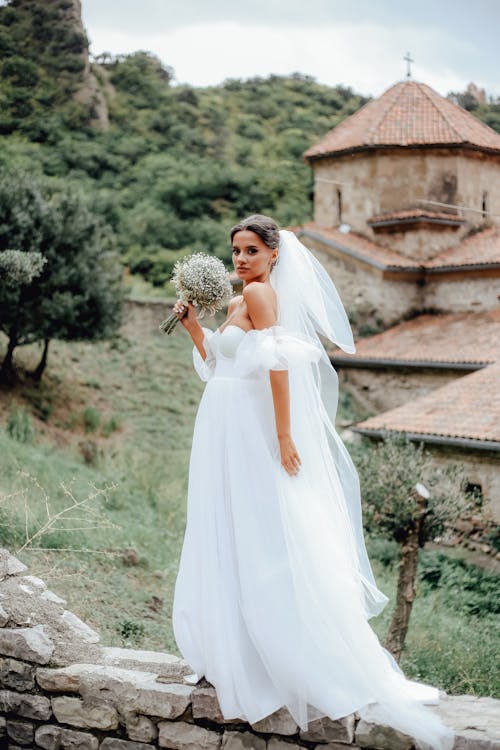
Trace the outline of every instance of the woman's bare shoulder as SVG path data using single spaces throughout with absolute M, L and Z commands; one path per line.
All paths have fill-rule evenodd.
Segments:
M 248 313 L 255 327 L 260 328 L 266 326 L 273 325 L 276 317 L 276 294 L 274 290 L 270 285 L 260 282 L 251 282 L 244 287 L 243 294 L 247 307 Z
M 242 295 L 246 302 L 253 301 L 264 303 L 274 303 L 276 299 L 276 291 L 268 284 L 257 281 L 252 281 L 243 288 Z

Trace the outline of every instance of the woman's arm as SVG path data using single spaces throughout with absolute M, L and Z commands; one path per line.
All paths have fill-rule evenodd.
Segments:
M 187 304 L 187 313 L 185 312 L 186 308 L 185 304 L 180 301 L 182 300 L 177 300 L 172 309 L 177 315 L 180 321 L 189 333 L 203 360 L 206 360 L 206 352 L 203 345 L 204 333 L 201 326 L 198 321 L 195 307 L 190 303 Z M 227 313 L 231 313 L 235 303 L 233 298 L 229 303 Z
M 274 406 L 276 427 L 280 450 L 281 462 L 286 471 L 291 475 L 297 474 L 300 468 L 301 460 L 291 436 L 290 419 L 290 404 L 288 372 L 284 370 L 270 370 L 269 374 Z M 268 289 L 259 285 L 250 284 L 242 290 L 247 307 L 247 311 L 256 329 L 260 329 L 270 327 L 276 324 L 273 308 L 273 301 Z
M 270 371 L 270 379 L 274 405 L 276 427 L 280 447 L 281 463 L 289 474 L 293 475 L 298 473 L 301 464 L 301 460 L 295 445 L 291 436 L 290 425 L 290 409 L 289 388 L 288 371 Z
M 204 346 L 203 346 L 204 334 L 203 330 L 197 319 L 196 309 L 192 303 L 187 303 L 187 313 L 186 310 L 186 305 L 179 300 L 173 305 L 173 312 L 175 312 L 180 321 L 189 333 L 203 360 L 205 360 L 207 355 Z

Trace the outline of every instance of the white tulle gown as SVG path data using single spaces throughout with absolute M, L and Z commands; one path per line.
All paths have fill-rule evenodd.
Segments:
M 244 719 L 253 724 L 285 705 L 303 730 L 311 720 L 324 716 L 336 719 L 358 710 L 362 717 L 377 719 L 415 737 L 417 747 L 450 750 L 454 735 L 424 703 L 439 703 L 438 689 L 406 679 L 395 660 L 381 645 L 369 622 L 363 603 L 363 587 L 370 588 L 375 612 L 380 611 L 389 599 L 372 583 L 362 581 L 355 564 L 355 546 L 350 529 L 345 501 L 323 429 L 315 417 L 315 406 L 292 387 L 291 418 L 292 435 L 303 464 L 297 476 L 289 476 L 281 465 L 269 376 L 269 369 L 288 369 L 291 380 L 321 356 L 316 342 L 278 326 L 246 332 L 230 324 L 221 331 L 204 328 L 206 361 L 193 348 L 194 367 L 206 385 L 196 417 L 190 462 L 186 528 L 174 594 L 173 629 L 180 652 L 196 674 L 214 685 L 224 718 Z M 325 492 L 328 496 L 329 513 L 325 513 Z

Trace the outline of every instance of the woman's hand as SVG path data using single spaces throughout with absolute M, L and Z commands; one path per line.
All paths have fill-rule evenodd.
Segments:
M 287 435 L 279 438 L 280 451 L 281 457 L 281 463 L 289 475 L 295 475 L 299 472 L 301 461 L 295 445 L 290 435 Z
M 185 303 L 181 300 L 177 300 L 173 307 L 173 311 L 177 316 L 184 327 L 188 330 L 192 329 L 197 322 L 197 318 L 196 309 L 191 302 Z

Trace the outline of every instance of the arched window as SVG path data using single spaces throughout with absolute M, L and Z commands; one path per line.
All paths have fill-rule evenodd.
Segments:
M 337 189 L 337 223 L 340 225 L 342 222 L 342 194 L 340 189 Z

